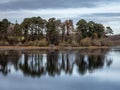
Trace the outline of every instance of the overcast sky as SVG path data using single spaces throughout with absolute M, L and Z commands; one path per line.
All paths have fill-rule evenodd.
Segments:
M 6 18 L 12 22 L 15 23 L 16 19 L 19 23 L 23 21 L 23 19 L 27 17 L 40 16 L 43 18 L 47 19 L 53 17 L 57 17 L 55 18 L 63 20 L 68 19 L 73 19 L 74 21 L 75 22 L 81 19 L 85 19 L 88 21 L 92 20 L 93 21 L 104 24 L 106 26 L 111 26 L 115 34 L 120 34 L 120 0 L 0 0 L 0 20 L 3 20 L 1 19 Z

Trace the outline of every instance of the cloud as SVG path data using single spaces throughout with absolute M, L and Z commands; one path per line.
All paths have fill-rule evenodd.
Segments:
M 111 5 L 108 5 L 109 6 L 105 6 L 89 8 L 85 7 L 86 8 L 65 8 L 55 9 L 57 8 L 53 9 L 44 9 L 28 10 L 21 10 L 17 11 L 19 10 L 15 11 L 17 10 L 13 11 L 1 11 L 1 15 L 0 17 L 5 17 L 3 16 L 9 17 L 13 17 L 11 16 L 18 17 L 28 17 L 37 16 L 41 16 L 47 18 L 45 17 L 51 18 L 49 17 L 54 17 L 62 19 L 63 18 L 81 18 L 79 17 L 86 18 L 99 18 L 97 17 L 101 18 L 99 17 L 103 18 L 107 18 L 109 19 L 111 17 L 110 21 L 113 17 L 113 19 L 118 18 L 119 18 L 120 12 L 120 6 L 116 5 L 112 5 L 113 6 L 111 7 L 110 7 Z
M 43 9 L 50 8 L 68 8 L 72 7 L 70 8 L 79 7 L 92 7 L 96 5 L 94 3 L 90 3 L 82 0 L 75 0 L 77 1 L 73 0 L 11 0 L 13 1 L 8 0 L 6 1 L 0 1 L 1 3 L 0 4 L 0 8 L 1 12 L 3 10 L 14 10 L 29 9 L 27 10 L 32 9 L 32 10 L 37 9 L 41 9 L 45 8 Z
M 116 1 L 116 2 L 120 0 L 109 0 L 110 1 L 106 0 L 98 0 L 100 1 L 96 0 L 1 0 L 0 3 L 0 8 L 1 12 L 3 9 L 3 11 L 6 10 L 15 10 L 28 9 L 32 10 L 36 9 L 40 9 L 55 8 L 75 8 L 86 7 L 90 7 L 88 8 L 92 7 L 96 7 L 102 4 L 108 4 L 113 1 L 115 2 Z
M 119 26 L 115 26 L 120 23 L 120 5 L 119 7 L 120 1 L 118 0 L 98 0 L 100 1 L 96 0 L 0 0 L 0 20 L 4 19 L 2 18 L 7 18 L 12 22 L 16 22 L 14 21 L 18 20 L 18 22 L 22 22 L 23 19 L 27 17 L 40 16 L 43 18 L 47 19 L 53 17 L 55 17 L 62 20 L 68 19 L 72 19 L 76 22 L 80 19 L 85 19 L 89 21 L 91 20 L 96 22 L 111 26 L 115 31 L 115 33 L 119 32 L 120 34 Z
M 91 15 L 95 17 L 97 16 L 101 16 L 108 17 L 119 17 L 120 16 L 120 12 L 116 13 L 95 13 Z

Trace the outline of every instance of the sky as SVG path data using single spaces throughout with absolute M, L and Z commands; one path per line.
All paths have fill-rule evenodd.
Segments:
M 103 24 L 105 26 L 110 26 L 113 30 L 115 35 L 116 34 L 120 34 L 120 0 L 0 0 L 0 20 L 6 18 L 13 23 L 15 23 L 16 19 L 20 24 L 22 22 L 24 18 L 31 17 L 35 17 L 39 16 L 45 19 L 48 19 L 52 17 L 63 20 L 63 21 L 67 19 L 74 19 L 72 20 L 76 23 L 78 20 L 83 19 L 88 20 L 86 21 L 91 21 L 91 20 L 95 22 Z

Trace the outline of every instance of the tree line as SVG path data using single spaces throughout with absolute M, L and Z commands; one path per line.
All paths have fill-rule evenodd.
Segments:
M 88 38 L 92 39 L 99 38 L 97 39 L 106 37 L 106 34 L 113 34 L 113 33 L 112 29 L 108 26 L 109 27 L 106 27 L 103 25 L 102 24 L 91 21 L 87 22 L 86 20 L 82 19 L 81 19 L 76 23 L 76 27 L 75 25 L 71 19 L 69 20 L 62 21 L 58 19 L 54 18 L 51 18 L 47 20 L 40 17 L 33 17 L 29 18 L 25 18 L 22 23 L 18 24 L 16 20 L 16 23 L 12 23 L 6 19 L 4 19 L 1 21 L 0 22 L 0 41 L 4 41 L 4 43 L 7 42 L 11 45 L 13 45 L 19 43 L 24 43 L 32 41 L 39 41 L 43 40 L 47 42 L 47 45 L 53 44 L 55 45 L 59 45 L 61 43 L 66 43 L 70 44 L 74 42 L 79 44 L 81 40 L 88 37 Z

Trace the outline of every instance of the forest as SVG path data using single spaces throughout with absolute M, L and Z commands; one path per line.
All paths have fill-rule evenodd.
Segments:
M 12 23 L 6 19 L 6 18 L 0 21 L 0 46 L 7 46 L 11 45 L 24 46 L 48 46 L 52 45 L 59 46 L 70 46 L 74 47 L 83 46 L 109 46 L 113 43 L 109 40 L 108 35 L 113 35 L 113 31 L 110 26 L 105 27 L 105 26 L 99 23 L 97 23 L 93 21 L 87 21 L 83 19 L 77 20 L 79 21 L 75 24 L 71 19 L 63 21 L 55 18 L 51 18 L 47 20 L 40 17 L 33 17 L 29 18 L 25 18 L 20 24 L 16 21 L 15 23 Z

